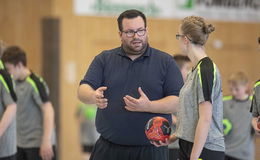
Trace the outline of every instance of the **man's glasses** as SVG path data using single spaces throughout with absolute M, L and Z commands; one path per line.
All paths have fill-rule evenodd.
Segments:
M 132 30 L 124 31 L 121 31 L 126 34 L 127 37 L 131 38 L 135 36 L 136 33 L 138 36 L 144 36 L 146 32 L 146 29 L 140 29 L 136 31 Z

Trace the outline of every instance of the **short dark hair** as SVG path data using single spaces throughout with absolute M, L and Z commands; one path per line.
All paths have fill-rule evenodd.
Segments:
M 17 46 L 11 46 L 7 48 L 6 48 L 2 56 L 2 61 L 5 63 L 9 63 L 15 65 L 16 65 L 20 62 L 25 66 L 27 65 L 27 61 L 25 52 L 20 48 Z
M 173 57 L 179 68 L 182 69 L 185 63 L 190 62 L 190 58 L 189 60 L 188 56 L 178 54 Z
M 146 23 L 147 25 L 146 21 L 146 17 L 141 11 L 133 9 L 129 10 L 127 10 L 120 14 L 118 18 L 117 19 L 119 31 L 123 31 L 123 29 L 122 22 L 124 18 L 130 19 L 135 18 L 139 16 L 142 17 L 143 21 L 144 21 L 145 27 L 146 29 Z

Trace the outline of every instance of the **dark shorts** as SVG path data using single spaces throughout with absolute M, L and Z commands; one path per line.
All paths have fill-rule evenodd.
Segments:
M 91 153 L 94 147 L 94 145 L 84 145 L 83 143 L 82 148 L 83 152 L 87 153 Z
M 179 149 L 175 148 L 170 148 L 169 151 L 169 160 L 178 160 L 179 154 Z
M 4 157 L 0 157 L 0 160 L 16 160 L 16 155 L 11 155 L 13 156 Z
M 225 158 L 225 160 L 241 160 L 233 157 L 232 157 L 226 155 Z
M 40 156 L 40 148 L 22 148 L 18 147 L 17 150 L 17 160 L 42 160 L 42 158 Z M 52 160 L 56 160 L 55 153 L 55 147 L 53 147 L 54 154 L 54 158 L 52 158 Z
M 179 140 L 179 144 L 180 148 L 179 153 L 179 159 L 182 160 L 189 160 L 190 158 L 191 150 L 192 152 L 193 143 L 180 139 Z M 203 160 L 224 160 L 225 155 L 224 152 L 210 150 L 205 148 L 203 148 L 202 152 L 199 158 Z
M 97 141 L 94 147 L 93 151 L 91 155 L 90 160 L 168 160 L 168 148 L 166 147 L 156 147 L 152 145 L 143 146 L 141 145 L 131 146 L 133 145 L 120 145 L 110 142 L 102 137 L 100 137 Z

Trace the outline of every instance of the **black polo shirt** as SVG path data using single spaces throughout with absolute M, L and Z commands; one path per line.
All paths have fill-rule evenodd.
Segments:
M 125 104 L 122 98 L 126 95 L 129 95 L 139 99 L 138 87 L 141 87 L 150 100 L 157 100 L 167 96 L 173 95 L 178 96 L 183 83 L 182 76 L 172 56 L 168 54 L 148 46 L 147 49 L 143 55 L 133 61 L 127 56 L 121 47 L 106 51 L 103 51 L 101 54 L 97 55 L 91 64 L 84 78 L 79 84 L 88 84 L 95 90 L 101 86 L 105 86 L 108 88 L 103 95 L 108 99 L 108 107 L 104 109 L 98 109 L 96 119 L 96 123 L 97 131 L 105 138 L 113 143 L 125 145 L 151 145 L 145 135 L 144 130 L 146 122 L 151 118 L 155 116 L 162 116 L 166 118 L 171 122 L 171 114 L 159 114 L 139 112 L 132 112 L 125 109 Z

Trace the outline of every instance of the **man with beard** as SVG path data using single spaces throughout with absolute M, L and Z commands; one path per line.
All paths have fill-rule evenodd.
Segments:
M 144 14 L 137 10 L 128 10 L 120 14 L 118 18 L 119 35 L 122 43 L 121 47 L 105 51 L 95 57 L 88 70 L 85 76 L 81 81 L 78 91 L 78 96 L 81 101 L 87 104 L 96 104 L 98 108 L 96 119 L 96 124 L 97 130 L 101 135 L 94 148 L 90 160 L 97 160 L 168 160 L 168 151 L 167 147 L 156 147 L 149 142 L 145 135 L 144 130 L 146 122 L 151 118 L 155 116 L 161 116 L 167 118 L 171 124 L 171 113 L 176 112 L 178 104 L 178 98 L 179 92 L 183 84 L 182 76 L 172 56 L 149 46 L 148 41 L 148 32 L 146 24 L 146 18 Z

